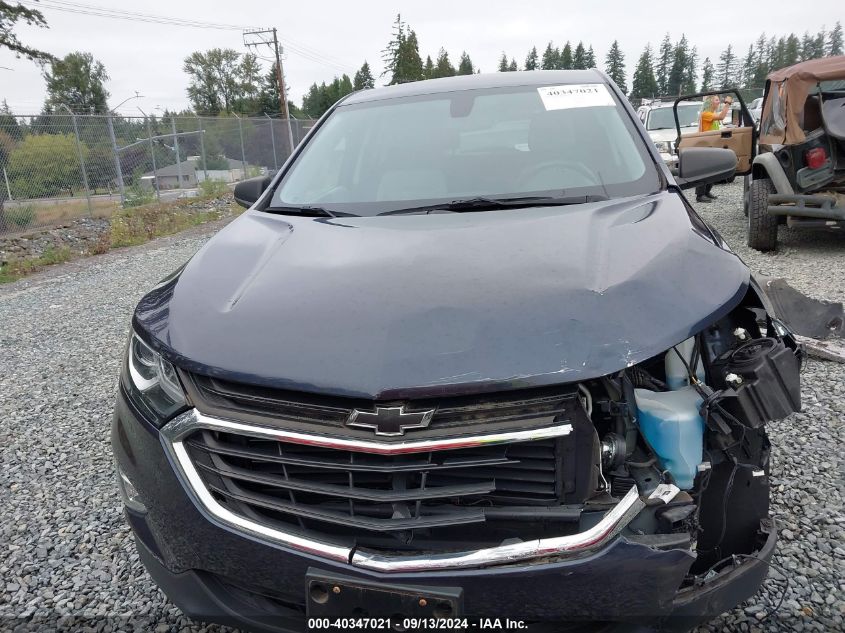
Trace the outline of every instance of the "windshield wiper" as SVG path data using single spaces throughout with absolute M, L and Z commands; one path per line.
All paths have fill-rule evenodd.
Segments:
M 561 206 L 582 204 L 609 200 L 605 195 L 588 195 L 565 197 L 541 196 L 528 196 L 504 198 L 476 197 L 456 200 L 415 207 L 392 210 L 378 214 L 384 216 L 406 214 L 426 214 L 439 211 L 462 212 L 484 211 L 505 208 L 521 208 L 547 206 Z
M 270 213 L 293 215 L 300 215 L 308 217 L 327 217 L 350 216 L 354 214 L 331 211 L 323 207 L 310 205 L 286 205 L 282 206 L 272 206 L 263 210 Z

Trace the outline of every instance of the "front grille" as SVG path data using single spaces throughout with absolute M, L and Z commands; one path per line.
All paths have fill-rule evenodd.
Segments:
M 311 433 L 320 434 L 330 431 L 333 436 L 372 439 L 373 431 L 348 427 L 346 423 L 354 409 L 372 410 L 375 405 L 386 406 L 403 403 L 409 412 L 434 409 L 435 413 L 427 428 L 412 431 L 415 438 L 458 436 L 473 432 L 482 424 L 485 433 L 516 429 L 544 428 L 553 425 L 557 417 L 565 413 L 567 404 L 574 394 L 571 387 L 540 388 L 508 393 L 416 399 L 410 402 L 391 402 L 312 394 L 250 385 L 197 374 L 183 372 L 181 376 L 192 401 L 200 412 L 208 415 Z M 401 441 L 407 438 L 399 437 L 383 441 Z
M 578 531 L 583 504 L 597 488 L 598 444 L 593 427 L 572 386 L 544 388 L 492 394 L 445 397 L 403 402 L 378 402 L 277 390 L 184 373 L 182 377 L 193 405 L 204 415 L 264 430 L 260 432 L 237 432 L 224 423 L 196 429 L 180 439 L 203 484 L 216 502 L 238 516 L 276 530 L 344 546 L 409 551 L 445 551 L 455 547 L 497 545 L 510 538 L 532 539 Z M 352 428 L 345 424 L 353 410 L 402 404 L 408 411 L 435 410 L 428 428 L 413 429 L 398 437 L 377 437 L 371 429 Z M 509 434 L 507 443 L 479 444 L 471 438 Z M 568 424 L 569 434 L 545 433 Z M 414 452 L 404 452 L 407 442 L 418 444 Z M 443 441 L 457 443 L 462 447 L 443 448 Z
M 205 485 L 219 503 L 236 513 L 259 522 L 295 528 L 303 532 L 372 543 L 387 535 L 406 543 L 419 536 L 437 536 L 437 531 L 467 524 L 523 522 L 532 517 L 538 521 L 569 522 L 578 520 L 579 510 L 560 505 L 563 438 L 411 454 L 380 455 L 312 446 L 204 429 L 191 434 L 184 443 Z

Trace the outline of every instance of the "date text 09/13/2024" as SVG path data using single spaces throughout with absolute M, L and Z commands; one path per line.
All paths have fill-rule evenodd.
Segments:
M 472 620 L 465 618 L 403 618 L 401 624 L 393 618 L 309 618 L 307 624 L 309 630 L 343 630 L 347 629 L 366 630 L 401 630 L 416 630 L 421 629 L 444 630 L 519 630 L 527 628 L 527 623 L 522 620 L 506 618 L 483 618 Z

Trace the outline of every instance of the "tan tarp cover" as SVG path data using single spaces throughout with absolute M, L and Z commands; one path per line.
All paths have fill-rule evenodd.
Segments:
M 810 92 L 820 81 L 845 79 L 845 55 L 806 61 L 770 73 L 767 78 L 766 96 L 761 117 L 761 129 L 760 143 L 769 145 L 776 144 L 794 144 L 803 142 L 806 138 L 801 125 L 801 116 L 807 98 Z M 785 114 L 785 126 L 777 125 L 773 118 L 773 103 L 784 101 L 777 110 Z

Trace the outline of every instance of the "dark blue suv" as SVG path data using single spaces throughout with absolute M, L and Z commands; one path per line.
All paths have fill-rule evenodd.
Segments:
M 800 408 L 800 353 L 790 332 L 767 312 L 765 298 L 742 262 L 688 204 L 681 189 L 726 179 L 736 167 L 733 152 L 717 149 L 683 149 L 677 173 L 669 173 L 622 93 L 598 71 L 547 71 L 491 74 L 420 82 L 354 93 L 330 109 L 277 175 L 239 183 L 234 196 L 249 209 L 142 299 L 134 313 L 114 416 L 113 445 L 126 512 L 144 566 L 172 601 L 191 617 L 255 630 L 472 628 L 480 622 L 546 630 L 615 629 L 644 625 L 683 630 L 736 605 L 759 590 L 777 538 L 769 512 L 769 453 L 765 424 Z

